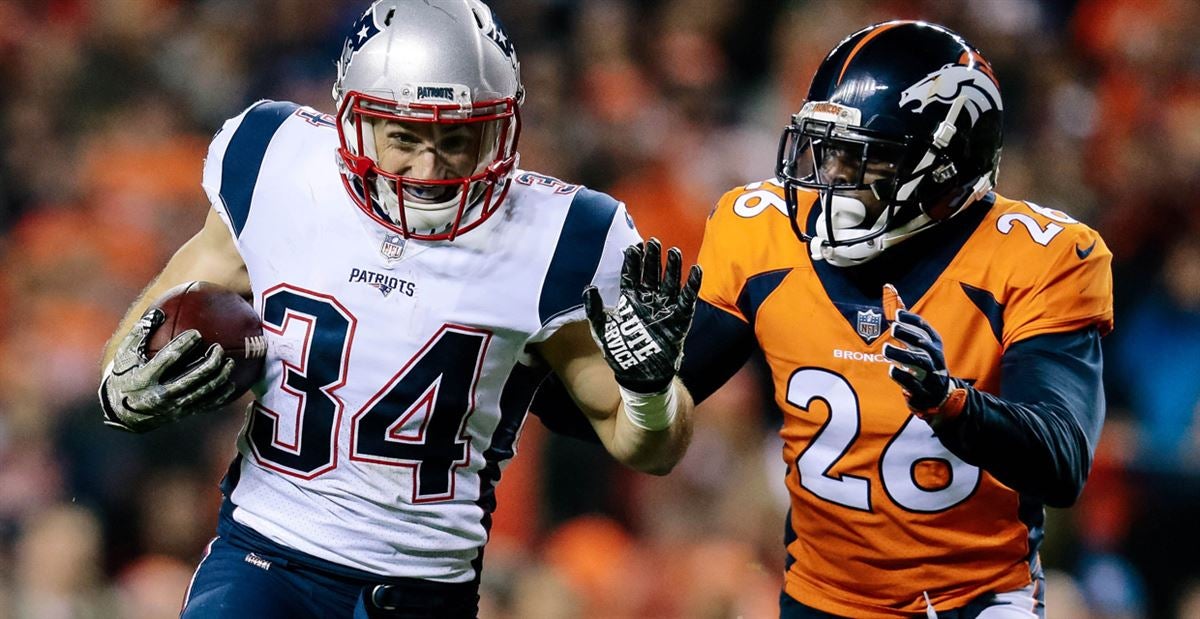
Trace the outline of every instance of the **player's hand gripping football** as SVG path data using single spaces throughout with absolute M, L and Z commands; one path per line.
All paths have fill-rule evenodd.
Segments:
M 105 424 L 133 432 L 144 432 L 192 414 L 220 406 L 233 393 L 235 386 L 230 378 L 234 363 L 232 359 L 226 359 L 220 345 L 214 344 L 206 351 L 201 362 L 180 375 L 164 381 L 164 375 L 168 369 L 202 341 L 200 333 L 193 329 L 181 333 L 150 358 L 146 358 L 146 345 L 150 334 L 164 321 L 165 315 L 162 310 L 152 308 L 146 312 L 120 343 L 113 361 L 102 380 L 100 395 Z
M 965 383 L 949 375 L 943 350 L 943 343 L 939 334 L 921 316 L 908 311 L 895 288 L 889 284 L 884 286 L 883 305 L 885 316 L 892 321 L 891 336 L 903 346 L 885 343 L 882 352 L 891 364 L 889 375 L 902 389 L 909 408 L 919 417 L 936 427 L 939 423 L 959 416 L 965 404 L 967 395 Z
M 656 394 L 664 392 L 669 386 L 679 367 L 684 339 L 691 323 L 701 279 L 701 271 L 698 265 L 692 266 L 686 283 L 681 288 L 682 254 L 676 247 L 667 251 L 665 275 L 662 270 L 662 247 L 658 240 L 652 238 L 643 245 L 633 245 L 625 250 L 621 278 L 620 295 L 614 310 L 605 310 L 599 291 L 593 285 L 584 290 L 584 306 L 595 338 L 620 385 L 629 391 L 641 394 Z

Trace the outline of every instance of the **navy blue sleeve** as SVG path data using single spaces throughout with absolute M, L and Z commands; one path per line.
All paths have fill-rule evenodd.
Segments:
M 573 197 L 557 244 L 545 277 L 538 308 L 540 321 L 544 325 L 554 318 L 581 306 L 583 290 L 592 282 L 603 257 L 609 230 L 620 204 L 617 200 L 603 193 L 581 187 Z M 617 281 L 615 273 L 612 281 Z
M 240 236 L 248 218 L 253 196 L 265 154 L 272 139 L 281 126 L 300 106 L 293 103 L 264 100 L 252 106 L 236 129 L 225 151 L 222 163 L 221 185 L 219 193 L 229 217 L 235 236 Z
M 539 418 L 543 425 L 552 432 L 596 444 L 602 444 L 589 420 L 570 396 L 561 380 L 557 375 L 551 372 L 537 389 L 529 409 L 532 414 Z
M 1095 327 L 1072 332 L 1041 335 L 1014 344 L 1003 354 L 1000 396 L 969 388 L 967 401 L 960 418 L 937 428 L 937 437 L 958 457 L 987 471 L 1007 486 L 1023 494 L 1035 497 L 1054 507 L 1068 507 L 1076 501 L 1087 478 L 1105 414 L 1105 400 L 1102 381 L 1102 358 L 1099 332 Z
M 753 328 L 735 316 L 700 299 L 697 304 L 695 315 L 684 346 L 684 354 L 679 376 L 697 404 L 704 400 L 727 382 L 746 362 L 757 347 Z

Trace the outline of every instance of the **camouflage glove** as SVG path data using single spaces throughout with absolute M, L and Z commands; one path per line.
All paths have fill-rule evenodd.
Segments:
M 120 343 L 113 361 L 106 370 L 99 393 L 105 424 L 131 432 L 144 432 L 189 415 L 220 406 L 231 396 L 236 387 L 230 379 L 234 360 L 225 358 L 220 346 L 214 343 L 207 351 L 200 362 L 178 376 L 166 379 L 162 376 L 190 350 L 201 343 L 200 333 L 193 329 L 179 334 L 148 360 L 145 354 L 147 341 L 151 332 L 165 321 L 165 314 L 156 307 L 147 311 Z
M 682 261 L 681 252 L 675 247 L 667 252 L 665 276 L 662 272 L 661 243 L 655 238 L 643 245 L 633 245 L 625 250 L 621 278 L 620 295 L 614 310 L 605 310 L 597 287 L 589 286 L 584 292 L 584 303 L 593 336 L 613 371 L 619 385 L 632 392 L 640 394 L 657 394 L 666 390 L 677 372 L 681 359 L 684 339 L 691 323 L 701 279 L 700 266 L 692 266 L 686 284 L 681 287 Z

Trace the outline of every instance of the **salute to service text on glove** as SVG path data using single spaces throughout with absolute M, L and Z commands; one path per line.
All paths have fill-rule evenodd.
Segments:
M 598 290 L 590 285 L 584 292 L 584 302 L 592 333 L 621 387 L 636 394 L 659 394 L 666 390 L 677 372 L 682 355 L 682 346 L 692 319 L 701 279 L 700 266 L 692 266 L 686 284 L 681 287 L 682 255 L 676 247 L 667 252 L 665 275 L 661 273 L 661 243 L 656 239 L 652 239 L 643 245 L 633 245 L 625 250 L 620 295 L 614 310 L 605 310 Z

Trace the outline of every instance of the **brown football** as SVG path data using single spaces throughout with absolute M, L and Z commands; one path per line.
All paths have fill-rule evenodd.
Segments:
M 164 374 L 165 381 L 177 376 L 200 361 L 212 343 L 220 344 L 227 357 L 234 360 L 232 379 L 236 385 L 236 398 L 245 393 L 262 375 L 266 350 L 260 318 L 251 304 L 234 291 L 213 283 L 193 281 L 171 289 L 153 304 L 166 314 L 164 322 L 154 330 L 147 345 L 147 355 L 152 356 L 176 336 L 189 329 L 196 329 L 202 337 L 203 344 L 193 348 Z

